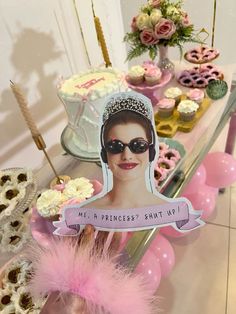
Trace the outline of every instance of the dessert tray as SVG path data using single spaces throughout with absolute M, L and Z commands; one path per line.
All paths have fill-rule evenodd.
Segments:
M 204 98 L 202 102 L 200 107 L 196 113 L 194 119 L 188 122 L 180 120 L 180 116 L 176 108 L 175 107 L 174 112 L 172 116 L 168 118 L 163 118 L 159 117 L 158 113 L 156 114 L 155 115 L 155 119 L 156 131 L 159 136 L 166 137 L 173 137 L 176 133 L 178 131 L 184 132 L 186 133 L 191 131 L 202 116 L 207 110 L 211 104 L 211 100 L 208 98 Z
M 216 59 L 219 55 L 219 51 L 213 48 L 212 48 L 205 46 L 199 46 L 186 52 L 184 55 L 185 60 L 191 63 L 197 64 L 201 64 L 208 63 Z
M 1 181 L 0 192 L 0 202 L 4 205 L 5 201 L 8 206 L 7 208 L 3 208 L 6 206 L 2 206 L 0 213 L 0 220 L 1 224 L 8 222 L 15 218 L 16 218 L 24 213 L 32 202 L 36 194 L 37 190 L 37 186 L 36 182 L 33 177 L 32 173 L 23 168 L 9 168 L 0 171 L 2 179 L 8 177 L 6 182 Z M 17 178 L 20 176 L 22 177 L 22 182 Z
M 129 82 L 126 75 L 126 80 L 128 85 L 131 89 L 140 93 L 148 97 L 152 101 L 152 105 L 155 106 L 158 100 L 162 97 L 160 94 L 162 92 L 162 88 L 166 85 L 168 84 L 172 77 L 172 73 L 167 71 L 162 73 L 162 77 L 161 78 L 160 83 L 150 86 L 145 83 L 145 81 L 142 83 L 138 85 L 134 85 Z
M 36 195 L 37 187 L 31 171 L 23 168 L 8 168 L 0 171 L 0 201 L 1 205 L 0 220 L 0 252 L 11 252 L 18 253 L 23 247 L 30 237 L 30 233 L 28 225 L 29 223 L 30 212 L 29 207 Z
M 158 142 L 159 140 L 159 155 L 156 167 L 155 166 L 154 174 L 157 184 L 157 189 L 161 191 L 162 188 L 171 177 L 175 169 L 184 157 L 186 153 L 184 146 L 179 142 L 173 139 L 159 137 Z M 160 164 L 163 160 L 167 160 L 166 159 L 171 161 L 172 167 L 174 168 L 169 171 L 166 169 L 160 169 Z M 168 152 L 174 152 L 175 150 L 177 154 L 177 158 L 172 158 L 170 154 L 168 157 Z M 157 170 L 158 168 L 159 173 L 158 175 Z M 159 178 L 156 177 L 157 173 Z
M 4 314 L 17 313 L 39 314 L 42 308 L 46 301 L 46 298 L 34 300 L 30 294 L 29 290 L 27 286 L 32 269 L 32 265 L 22 253 L 21 255 L 17 255 L 4 265 L 4 266 L 0 271 L 0 312 Z
M 64 150 L 69 154 L 83 161 L 98 162 L 100 161 L 100 156 L 98 151 L 96 152 L 88 152 L 83 150 L 79 147 L 79 143 L 78 141 L 76 145 L 73 139 L 74 135 L 74 131 L 68 126 L 66 126 L 61 135 L 61 144 Z

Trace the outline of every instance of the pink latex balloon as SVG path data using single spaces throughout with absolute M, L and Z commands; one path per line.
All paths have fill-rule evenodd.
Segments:
M 200 166 L 196 171 L 192 178 L 184 190 L 184 194 L 191 194 L 196 192 L 197 187 L 204 184 L 206 179 L 206 170 L 204 166 L 205 165 L 200 165 Z
M 156 257 L 153 252 L 149 249 L 142 258 L 135 270 L 135 273 L 143 275 L 144 279 L 146 279 L 150 289 L 154 293 L 158 287 L 160 283 L 161 279 L 161 270 L 160 265 Z
M 207 174 L 206 183 L 208 185 L 217 188 L 221 188 L 226 187 L 230 185 L 235 182 L 236 182 L 236 161 L 232 156 L 232 155 L 222 152 L 212 152 L 214 153 L 209 153 L 204 160 L 203 163 L 206 169 Z
M 212 213 L 214 212 L 216 200 L 216 196 L 215 192 L 212 191 L 212 189 L 205 185 L 198 187 L 198 189 L 195 194 L 192 194 L 188 196 L 188 197 L 192 204 L 194 209 L 197 210 L 202 210 L 203 212 L 201 217 L 203 220 L 206 219 L 211 216 Z
M 154 253 L 156 257 L 159 262 L 161 269 L 161 276 L 163 277 L 167 277 L 173 268 L 175 264 L 175 256 L 173 248 L 170 243 L 165 237 L 160 234 L 158 234 L 151 244 L 150 248 L 153 253 Z
M 219 189 L 208 185 L 205 185 L 208 190 L 211 191 L 216 197 L 218 195 Z
M 160 233 L 168 237 L 173 238 L 180 238 L 185 236 L 189 234 L 191 232 L 180 232 L 176 230 L 172 227 L 171 226 L 168 226 L 160 228 Z

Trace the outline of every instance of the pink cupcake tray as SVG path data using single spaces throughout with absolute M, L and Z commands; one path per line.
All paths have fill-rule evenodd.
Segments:
M 181 120 L 180 117 L 179 113 L 176 108 L 175 108 L 172 116 L 168 118 L 163 118 L 159 117 L 158 112 L 155 116 L 155 120 L 156 130 L 158 136 L 171 138 L 175 135 L 177 131 L 179 131 L 187 133 L 191 131 L 197 123 L 207 110 L 211 104 L 211 100 L 208 98 L 204 98 L 200 106 L 200 107 L 196 113 L 194 119 L 191 121 L 186 122 Z
M 150 98 L 151 102 L 154 107 L 161 97 L 162 88 L 168 84 L 172 77 L 172 74 L 169 72 L 163 72 L 160 83 L 156 84 L 152 86 L 148 85 L 144 82 L 138 85 L 134 85 L 129 82 L 126 75 L 126 80 L 128 84 L 129 87 L 133 90 L 140 93 L 149 98 Z

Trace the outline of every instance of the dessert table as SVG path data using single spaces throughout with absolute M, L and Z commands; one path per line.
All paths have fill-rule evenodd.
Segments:
M 161 188 L 161 192 L 168 197 L 175 197 L 180 196 L 184 188 L 189 181 L 218 136 L 233 112 L 236 110 L 236 89 L 232 93 L 229 88 L 228 93 L 221 99 L 213 102 L 205 114 L 198 122 L 192 131 L 188 133 L 177 132 L 173 138 L 183 145 L 186 151 L 185 155 L 177 165 L 175 169 L 167 178 Z M 84 176 L 88 178 L 102 182 L 102 171 L 99 163 L 82 161 L 66 153 L 62 153 L 53 160 L 53 163 L 60 175 L 68 175 L 74 178 Z M 127 244 L 126 249 L 130 257 L 129 262 L 131 268 L 136 265 L 147 249 L 151 241 L 155 236 L 158 231 L 154 229 L 150 231 L 135 232 Z M 49 183 L 53 178 L 53 174 L 47 164 L 36 172 L 36 176 L 39 190 L 49 187 Z M 232 80 L 232 76 L 235 69 L 236 65 L 222 66 L 221 68 L 224 73 L 226 81 L 229 87 L 235 84 Z M 183 91 L 187 89 L 180 86 L 177 82 L 172 80 L 164 87 L 179 86 Z M 184 67 L 183 63 L 176 63 L 176 72 L 180 71 Z M 2 261 L 8 259 L 0 257 L 0 266 Z M 232 135 L 228 137 L 232 143 Z M 157 109 L 154 106 L 154 111 Z
M 167 178 L 161 188 L 161 192 L 168 197 L 176 197 L 180 196 L 184 188 L 189 181 L 211 147 L 225 125 L 232 115 L 232 119 L 230 125 L 230 132 L 226 146 L 227 151 L 231 154 L 235 136 L 234 129 L 235 120 L 236 102 L 236 89 L 229 89 L 228 94 L 221 99 L 213 102 L 207 111 L 190 133 L 185 133 L 177 132 L 173 138 L 183 145 L 186 151 L 185 155 L 177 165 L 175 169 Z M 102 171 L 99 163 L 82 161 L 62 151 L 52 162 L 60 175 L 68 175 L 74 178 L 83 176 L 95 180 L 102 182 Z M 135 267 L 147 249 L 158 231 L 158 229 L 152 229 L 154 230 L 135 232 L 126 245 L 125 249 L 129 257 L 129 266 L 131 269 Z M 36 179 L 38 183 L 38 190 L 40 191 L 49 187 L 50 182 L 54 178 L 50 167 L 46 164 L 35 172 Z M 225 75 L 225 80 L 230 88 L 236 85 L 236 82 L 232 81 L 232 76 L 235 69 L 236 65 L 222 66 L 222 69 Z M 12 253 L 7 254 L 0 254 L 0 267 L 15 255 Z M 172 80 L 165 88 L 172 86 L 180 86 L 177 82 Z M 176 63 L 176 72 L 183 68 L 183 64 Z M 186 90 L 182 86 L 181 90 Z M 154 106 L 154 111 L 157 109 Z

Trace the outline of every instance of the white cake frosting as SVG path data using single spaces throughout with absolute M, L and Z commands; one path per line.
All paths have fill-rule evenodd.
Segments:
M 79 149 L 89 153 L 98 152 L 99 142 L 99 119 L 104 106 L 105 100 L 109 95 L 120 91 L 124 91 L 128 89 L 126 82 L 125 82 L 123 73 L 113 68 L 96 68 L 88 71 L 80 73 L 60 82 L 58 86 L 58 94 L 65 106 L 69 120 L 69 125 L 74 132 L 73 139 L 74 144 L 79 147 Z

